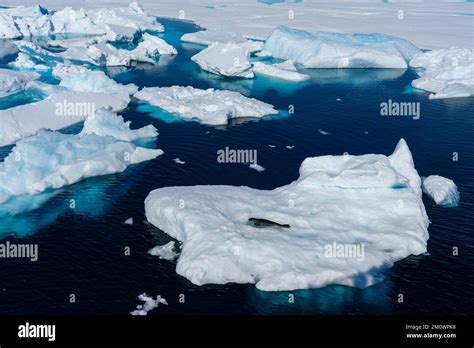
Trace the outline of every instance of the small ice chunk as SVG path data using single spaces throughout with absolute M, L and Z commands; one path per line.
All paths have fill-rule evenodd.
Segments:
M 265 171 L 265 168 L 262 166 L 258 164 L 254 163 L 249 165 L 250 168 L 255 170 L 259 172 Z
M 424 179 L 422 185 L 423 192 L 435 201 L 436 205 L 447 207 L 455 207 L 459 206 L 460 196 L 459 192 L 456 185 L 452 180 L 436 175 L 431 175 Z
M 144 302 L 145 303 L 141 305 L 137 305 L 136 309 L 134 311 L 130 312 L 131 315 L 136 316 L 146 316 L 148 312 L 156 308 L 161 304 L 168 305 L 167 301 L 159 295 L 157 295 L 156 299 L 153 299 L 153 297 L 149 296 L 145 293 L 144 293 L 138 296 L 139 300 Z
M 249 58 L 249 50 L 242 45 L 231 43 L 221 44 L 223 43 L 217 43 L 210 46 L 193 56 L 191 59 L 199 65 L 204 70 L 219 75 L 230 77 L 254 78 L 254 76 Z
M 286 148 L 288 149 L 292 149 L 296 146 L 292 145 L 287 145 Z
M 124 224 L 129 225 L 133 225 L 134 222 L 133 217 L 131 217 L 124 221 Z
M 143 33 L 143 40 L 138 44 L 136 48 L 130 51 L 122 50 L 122 52 L 130 55 L 132 60 L 144 62 L 154 63 L 156 58 L 160 55 L 175 55 L 178 53 L 175 47 L 169 44 L 164 40 L 156 36 L 151 35 L 147 33 Z
M 318 132 L 323 135 L 329 135 L 332 134 L 321 129 L 318 129 Z
M 268 146 L 271 148 L 275 148 L 277 146 L 275 145 L 269 144 Z
M 174 260 L 180 255 L 174 251 L 175 249 L 175 243 L 176 242 L 172 241 L 164 245 L 156 246 L 147 252 L 151 255 L 156 256 L 157 256 L 161 259 L 170 260 Z
M 173 161 L 178 164 L 185 164 L 186 162 L 181 160 L 180 158 L 174 158 Z

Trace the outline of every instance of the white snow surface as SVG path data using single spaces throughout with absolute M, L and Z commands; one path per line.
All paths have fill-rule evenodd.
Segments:
M 406 40 L 381 34 L 347 34 L 322 32 L 314 34 L 282 26 L 274 30 L 265 43 L 265 51 L 270 51 L 273 57 L 284 59 L 290 59 L 309 68 L 407 68 L 409 60 L 420 51 L 416 46 Z
M 88 129 L 76 135 L 62 134 L 58 132 L 41 131 L 36 135 L 19 141 L 8 156 L 0 164 L 0 203 L 4 203 L 13 197 L 38 194 L 49 189 L 56 189 L 76 183 L 87 178 L 123 172 L 128 166 L 153 159 L 164 153 L 160 150 L 139 147 L 130 142 L 114 138 L 108 123 L 103 123 L 96 126 L 94 134 L 88 134 Z M 138 135 L 137 131 L 127 130 L 131 137 Z M 124 139 L 123 132 L 118 134 Z M 120 118 L 117 122 L 124 120 Z
M 134 141 L 147 138 L 154 138 L 158 136 L 157 130 L 152 124 L 139 129 L 134 130 L 130 129 L 131 121 L 124 121 L 123 117 L 118 115 L 109 108 L 98 109 L 94 115 L 88 117 L 84 122 L 82 134 L 94 134 L 104 136 L 110 136 L 116 139 L 124 141 Z
M 134 97 L 150 104 L 161 108 L 170 113 L 176 114 L 185 119 L 194 119 L 209 125 L 227 125 L 230 118 L 247 117 L 260 117 L 277 114 L 279 112 L 271 105 L 255 99 L 246 97 L 237 92 L 222 90 L 210 89 L 204 90 L 191 87 L 172 86 L 174 87 L 156 87 L 144 88 L 135 94 Z
M 423 192 L 433 199 L 437 205 L 448 207 L 458 207 L 460 199 L 460 195 L 456 185 L 452 180 L 436 175 L 431 175 L 424 179 L 422 185 Z
M 363 288 L 382 280 L 384 271 L 400 259 L 426 252 L 428 219 L 421 197 L 421 183 L 406 142 L 401 139 L 392 155 L 326 156 L 308 158 L 301 164 L 299 179 L 288 185 L 269 191 L 253 189 L 248 187 L 220 186 L 166 187 L 151 192 L 145 202 L 147 221 L 184 244 L 175 271 L 195 284 L 254 283 L 259 290 L 272 291 L 318 288 L 331 284 L 339 284 Z M 361 260 L 353 257 L 332 257 L 326 254 L 326 248 L 335 243 L 354 246 L 363 245 L 365 251 Z M 292 225 L 290 229 L 256 228 L 247 224 L 249 217 L 266 219 Z M 186 202 L 186 209 L 180 209 L 178 203 L 181 199 Z
M 410 62 L 410 66 L 414 68 L 421 68 L 424 70 L 419 72 L 420 78 L 413 81 L 412 86 L 416 88 L 425 90 L 431 93 L 428 98 L 433 99 L 461 97 L 466 97 L 474 95 L 474 48 L 462 48 L 452 47 L 448 49 L 439 49 L 421 53 L 416 55 Z
M 307 80 L 311 77 L 305 74 L 299 73 L 291 60 L 280 63 L 272 64 L 267 64 L 260 62 L 253 62 L 253 71 L 257 74 L 259 74 L 292 82 L 299 82 Z
M 0 69 L 0 98 L 19 92 L 25 89 L 30 82 L 37 79 L 41 76 L 36 73 L 26 72 L 22 72 L 6 69 Z
M 45 70 L 49 69 L 46 65 L 39 63 L 35 62 L 29 55 L 22 52 L 19 52 L 17 58 L 12 62 L 8 65 L 18 69 L 28 69 L 41 70 Z
M 169 44 L 164 40 L 156 36 L 151 35 L 145 32 L 142 37 L 143 39 L 137 46 L 134 50 L 129 51 L 121 50 L 126 52 L 130 55 L 132 60 L 144 62 L 154 63 L 155 59 L 160 55 L 175 55 L 179 52 L 173 46 Z
M 132 95 L 137 92 L 138 88 L 137 86 L 133 84 L 123 85 L 110 78 L 102 71 L 81 71 L 83 67 L 79 67 L 76 73 L 73 69 L 69 69 L 65 67 L 61 67 L 55 71 L 56 76 L 62 75 L 60 85 L 72 91 L 83 92 L 125 92 L 130 95 Z M 66 69 L 68 72 L 64 74 L 63 69 Z
M 145 303 L 141 305 L 137 305 L 136 309 L 134 311 L 130 312 L 131 315 L 136 316 L 145 316 L 149 313 L 148 312 L 156 308 L 161 304 L 168 305 L 167 301 L 159 295 L 157 295 L 156 299 L 153 299 L 153 297 L 149 296 L 145 293 L 144 293 L 138 296 L 139 300 L 144 302 Z
M 252 69 L 252 66 L 249 60 L 250 52 L 248 48 L 244 44 L 224 43 L 215 43 L 193 56 L 191 60 L 197 63 L 203 70 L 219 75 L 230 77 L 253 78 L 254 76 Z
M 123 110 L 128 104 L 130 100 L 129 94 L 123 91 L 103 93 L 79 92 L 65 91 L 50 95 L 45 99 L 38 102 L 21 105 L 0 111 L 0 118 L 2 121 L 0 124 L 0 146 L 10 145 L 23 138 L 37 134 L 41 129 L 58 130 L 83 121 L 97 110 L 104 107 L 109 106 L 115 111 Z M 60 113 L 56 112 L 62 108 L 64 112 Z
M 162 245 L 156 246 L 148 251 L 149 255 L 157 256 L 161 259 L 169 260 L 173 260 L 177 258 L 180 254 L 175 252 L 175 243 L 176 242 L 172 241 L 164 245 Z

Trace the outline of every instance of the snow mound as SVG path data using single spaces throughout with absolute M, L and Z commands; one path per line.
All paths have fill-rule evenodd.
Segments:
M 195 284 L 255 283 L 260 290 L 271 291 L 318 288 L 331 284 L 339 284 L 363 288 L 382 280 L 384 271 L 396 262 L 410 255 L 418 255 L 426 252 L 428 219 L 421 197 L 420 179 L 414 167 L 412 157 L 406 142 L 402 138 L 391 156 L 371 154 L 356 156 L 323 156 L 306 159 L 301 165 L 299 179 L 288 185 L 269 191 L 253 189 L 248 187 L 220 186 L 166 187 L 151 192 L 144 203 L 148 222 L 184 244 L 175 271 Z M 290 229 L 256 228 L 246 223 L 250 217 L 266 219 L 292 225 Z M 349 246 L 351 251 L 358 250 L 362 252 L 341 255 L 333 246 L 344 247 Z M 185 201 L 186 209 L 179 209 L 179 200 Z
M 157 246 L 148 251 L 149 255 L 157 256 L 161 259 L 170 260 L 174 260 L 180 255 L 174 251 L 175 249 L 175 243 L 176 242 L 172 241 L 164 245 L 158 246 Z
M 305 74 L 299 73 L 291 60 L 289 60 L 282 63 L 272 64 L 266 64 L 261 62 L 257 62 L 253 63 L 253 71 L 257 74 L 259 74 L 292 82 L 299 82 L 307 80 L 311 77 Z
M 20 72 L 7 69 L 0 69 L 0 98 L 16 93 L 25 89 L 28 84 L 32 81 L 37 79 L 41 76 L 36 73 L 24 72 Z
M 153 125 L 149 125 L 140 129 L 134 130 L 130 130 L 130 121 L 125 122 L 122 116 L 119 116 L 110 109 L 112 108 L 104 108 L 99 110 L 94 114 L 86 119 L 81 134 L 94 134 L 102 136 L 111 136 L 116 139 L 124 141 L 135 141 L 139 139 L 154 138 L 158 136 L 157 130 Z
M 127 53 L 132 56 L 132 60 L 144 62 L 154 63 L 155 59 L 160 55 L 175 55 L 178 53 L 176 49 L 165 41 L 159 37 L 144 33 L 142 37 L 143 39 L 137 46 L 136 48 Z
M 137 92 L 138 88 L 137 86 L 133 84 L 123 85 L 110 78 L 102 71 L 82 71 L 82 67 L 80 67 L 75 70 L 62 67 L 54 71 L 57 76 L 61 75 L 61 80 L 60 85 L 72 91 L 83 92 L 116 92 L 123 91 L 130 95 L 132 95 Z M 67 69 L 67 73 L 65 73 L 60 69 Z
M 94 114 L 96 110 L 104 107 L 109 106 L 115 111 L 123 110 L 128 104 L 130 100 L 129 94 L 123 91 L 103 93 L 63 91 L 52 95 L 38 102 L 18 106 L 8 109 L 0 110 L 0 118 L 2 121 L 0 124 L 0 147 L 14 143 L 20 139 L 37 134 L 41 129 L 58 130 L 83 121 L 89 116 Z
M 199 65 L 204 70 L 219 75 L 230 77 L 253 78 L 252 66 L 249 60 L 249 50 L 242 45 L 231 43 L 217 43 L 210 46 L 193 56 L 191 59 Z
M 145 293 L 144 293 L 138 296 L 139 300 L 144 302 L 144 304 L 142 305 L 137 305 L 136 309 L 134 311 L 130 312 L 131 315 L 136 316 L 146 316 L 148 312 L 156 308 L 161 304 L 168 305 L 167 300 L 161 297 L 162 296 L 157 295 L 156 299 L 153 299 L 153 297 L 149 296 Z
M 78 135 L 69 135 L 48 131 L 41 131 L 36 135 L 19 141 L 10 153 L 0 165 L 0 203 L 3 203 L 14 197 L 26 195 L 35 195 L 50 189 L 56 189 L 76 183 L 87 178 L 123 172 L 128 166 L 153 159 L 164 153 L 160 150 L 150 149 L 139 147 L 130 142 L 119 140 L 109 136 L 82 133 Z
M 448 207 L 455 207 L 459 206 L 460 196 L 457 187 L 453 181 L 444 177 L 436 175 L 431 175 L 423 180 L 422 188 L 424 193 L 434 200 L 436 204 L 441 206 Z
M 410 62 L 410 66 L 414 68 L 424 68 L 424 70 L 418 74 L 422 77 L 411 82 L 413 87 L 431 92 L 429 99 L 461 97 L 466 97 L 474 95 L 474 49 L 453 47 L 448 49 L 438 49 L 417 54 Z
M 189 87 L 174 86 L 172 87 L 158 87 L 144 88 L 135 94 L 134 97 L 150 104 L 161 108 L 170 113 L 176 114 L 185 119 L 195 119 L 205 124 L 212 125 L 227 125 L 230 118 L 247 117 L 260 117 L 279 113 L 271 105 L 252 98 L 245 97 L 239 93 L 225 90 L 206 89 L 206 90 Z
M 304 31 L 281 26 L 274 30 L 265 43 L 265 51 L 271 52 L 273 57 L 292 60 L 303 65 L 308 68 L 407 68 L 407 64 L 414 55 L 420 52 L 418 48 L 408 41 L 403 39 L 381 34 L 349 34 L 320 32 L 314 35 Z

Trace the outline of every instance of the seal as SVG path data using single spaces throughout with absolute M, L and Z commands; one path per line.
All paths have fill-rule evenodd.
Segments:
M 290 228 L 290 225 L 288 224 L 280 224 L 269 220 L 257 218 L 249 218 L 248 221 L 252 226 L 259 227 L 277 227 Z

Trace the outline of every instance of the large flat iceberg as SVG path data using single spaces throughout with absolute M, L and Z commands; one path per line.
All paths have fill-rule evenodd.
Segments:
M 255 283 L 258 289 L 270 291 L 317 288 L 332 284 L 339 284 L 363 288 L 382 280 L 382 272 L 399 260 L 426 252 L 428 219 L 421 197 L 421 181 L 414 166 L 411 153 L 406 143 L 402 138 L 391 156 L 370 154 L 359 156 L 323 156 L 306 159 L 301 166 L 299 179 L 288 185 L 269 191 L 253 189 L 248 187 L 220 186 L 166 187 L 151 192 L 144 203 L 148 222 L 184 244 L 175 271 L 195 284 Z M 291 225 L 290 229 L 258 228 L 247 224 L 248 218 L 260 218 Z M 341 252 L 359 250 L 358 254 Z
M 409 60 L 420 51 L 417 47 L 408 41 L 403 39 L 381 34 L 353 34 L 331 33 L 322 32 L 313 34 L 303 31 L 281 26 L 273 31 L 266 41 L 264 50 L 270 52 L 274 58 L 290 59 L 309 68 L 407 68 Z
M 438 49 L 417 54 L 410 62 L 410 66 L 414 68 L 421 68 L 424 70 L 419 72 L 420 78 L 413 81 L 412 86 L 416 88 L 425 90 L 432 93 L 428 97 L 432 99 L 462 97 L 466 97 L 474 95 L 474 49 L 470 48 L 459 48 L 453 47 L 448 49 Z
M 221 90 L 210 89 L 204 90 L 191 87 L 172 86 L 174 87 L 156 87 L 144 88 L 134 95 L 138 99 L 161 108 L 170 113 L 176 114 L 185 119 L 194 119 L 209 125 L 227 125 L 229 119 L 243 117 L 253 117 L 257 118 L 278 113 L 271 105 L 255 99 L 246 97 L 236 92 Z

